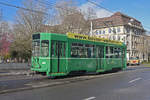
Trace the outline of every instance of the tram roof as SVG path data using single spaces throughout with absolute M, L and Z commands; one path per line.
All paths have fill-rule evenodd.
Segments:
M 57 36 L 57 39 L 65 39 L 66 41 L 67 38 L 72 39 L 81 40 L 95 42 L 105 43 L 110 44 L 114 44 L 122 46 L 126 45 L 123 43 L 123 42 L 111 40 L 97 37 L 80 34 L 67 32 L 69 33 L 65 34 L 61 34 L 55 33 L 44 33 L 40 32 L 42 33 L 34 33 L 36 34 L 49 35 L 56 38 Z

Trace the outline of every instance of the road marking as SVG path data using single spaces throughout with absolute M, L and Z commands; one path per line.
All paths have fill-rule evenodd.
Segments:
M 95 97 L 91 97 L 84 99 L 85 100 L 91 100 L 97 98 Z
M 127 83 L 132 83 L 138 80 L 143 79 L 141 78 L 137 78 L 135 79 L 130 81 Z

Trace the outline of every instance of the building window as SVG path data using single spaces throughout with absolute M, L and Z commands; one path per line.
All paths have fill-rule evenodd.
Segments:
M 117 39 L 115 38 L 117 37 L 113 36 L 113 40 Z
M 126 32 L 129 33 L 130 31 L 130 29 L 128 28 L 126 28 Z
M 105 34 L 105 30 L 103 30 L 103 34 Z
M 118 36 L 118 40 L 120 41 L 120 36 Z
M 95 31 L 96 35 L 98 35 L 98 30 Z
M 116 28 L 113 28 L 113 33 L 116 33 Z
M 117 30 L 117 32 L 121 32 L 120 27 L 118 27 Z
M 111 28 L 109 28 L 109 33 L 111 33 Z
M 99 34 L 101 34 L 101 31 L 99 29 Z

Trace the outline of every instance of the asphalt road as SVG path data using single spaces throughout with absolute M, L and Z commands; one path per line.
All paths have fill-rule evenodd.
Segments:
M 126 71 L 114 73 L 111 76 L 111 73 L 103 75 L 95 75 L 96 78 L 93 77 L 93 79 L 81 81 L 74 82 L 67 84 L 59 85 L 51 87 L 47 87 L 29 90 L 16 92 L 10 93 L 0 94 L 0 100 L 150 100 L 150 67 L 133 67 L 126 70 Z M 45 83 L 50 82 L 49 80 L 46 80 Z M 36 81 L 39 82 L 41 81 Z

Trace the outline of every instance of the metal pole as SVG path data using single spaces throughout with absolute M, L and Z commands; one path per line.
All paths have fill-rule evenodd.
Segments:
M 90 32 L 90 36 L 93 36 L 93 24 L 91 20 L 91 27 Z
M 131 57 L 132 51 L 132 33 L 131 35 L 132 29 L 131 29 L 130 29 L 130 57 Z M 134 23 L 134 19 L 131 18 L 128 24 L 128 25 L 133 25 L 132 24 L 133 21 Z M 130 28 L 132 27 L 130 26 Z
M 143 38 L 143 62 L 144 60 L 144 56 L 145 58 L 144 54 L 145 50 L 144 45 L 144 35 Z
M 131 29 L 130 31 L 130 56 L 131 58 L 132 50 L 132 40 Z

